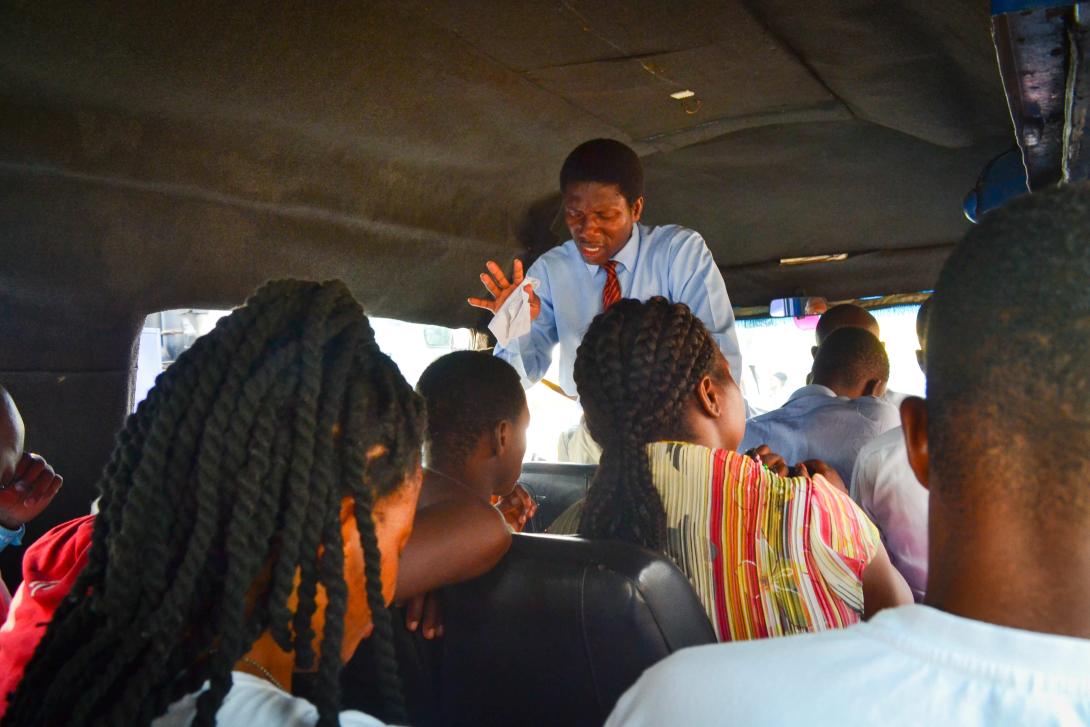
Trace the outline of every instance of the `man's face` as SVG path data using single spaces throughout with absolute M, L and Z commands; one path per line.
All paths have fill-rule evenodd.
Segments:
M 526 433 L 530 422 L 530 412 L 525 404 L 517 419 L 512 424 L 509 431 L 508 447 L 502 458 L 502 471 L 500 477 L 501 483 L 492 493 L 497 496 L 506 496 L 513 490 L 521 473 L 523 461 L 527 447 Z
M 624 247 L 632 233 L 632 227 L 640 218 L 643 205 L 642 196 L 630 205 L 616 184 L 605 184 L 597 182 L 577 182 L 566 185 L 562 196 L 564 208 L 565 221 L 580 252 L 588 264 L 601 265 L 608 261 Z

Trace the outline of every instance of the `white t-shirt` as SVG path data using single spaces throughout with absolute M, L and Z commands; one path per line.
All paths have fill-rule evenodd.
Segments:
M 220 727 L 312 727 L 318 722 L 318 709 L 307 700 L 293 696 L 276 687 L 267 680 L 242 672 L 232 671 L 233 684 L 216 715 L 216 724 Z M 153 727 L 188 727 L 196 714 L 198 692 L 176 701 L 165 714 L 153 721 Z M 344 727 L 383 727 L 384 723 L 359 711 L 342 711 L 340 715 L 340 724 Z
M 885 433 L 863 446 L 857 457 L 850 487 L 851 496 L 878 527 L 892 563 L 905 578 L 917 602 L 921 602 L 926 591 L 928 564 L 928 491 L 916 478 L 908 462 L 907 451 L 902 428 L 898 427 Z
M 869 622 L 841 630 L 763 640 L 695 647 L 682 650 L 650 669 L 621 698 L 605 727 L 655 725 L 797 725 L 839 727 L 855 725 L 954 725 L 961 727 L 1009 725 L 1021 727 L 1090 725 L 1090 640 L 1036 633 L 960 618 L 920 604 L 881 611 Z

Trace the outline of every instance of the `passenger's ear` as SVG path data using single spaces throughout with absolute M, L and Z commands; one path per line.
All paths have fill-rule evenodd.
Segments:
M 500 456 L 505 453 L 511 442 L 512 432 L 512 424 L 507 420 L 502 420 L 496 424 L 493 430 L 492 437 L 493 442 L 492 453 L 495 456 Z
M 820 347 L 816 345 L 811 347 L 811 350 L 812 358 L 816 359 L 817 354 Z
M 907 398 L 901 403 L 900 411 L 909 464 L 917 479 L 925 488 L 929 486 L 929 459 L 927 429 L 928 425 L 928 419 L 926 401 L 921 398 L 912 396 Z
M 887 382 L 883 379 L 870 379 L 863 385 L 862 395 L 865 396 L 881 397 L 885 394 Z
M 916 349 L 916 355 L 917 359 L 920 370 L 926 375 L 926 360 L 925 351 L 921 349 Z
M 701 408 L 706 415 L 713 418 L 718 418 L 722 414 L 724 403 L 719 393 L 716 389 L 715 383 L 709 375 L 703 375 L 696 387 L 696 397 Z
M 641 217 L 644 205 L 644 199 L 641 195 L 632 205 L 632 213 L 633 221 L 639 221 Z

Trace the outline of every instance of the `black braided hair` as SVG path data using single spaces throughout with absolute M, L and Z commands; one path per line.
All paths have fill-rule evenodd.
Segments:
M 341 654 L 347 598 L 340 513 L 341 498 L 352 495 L 364 552 L 367 598 L 373 617 L 381 690 L 391 719 L 404 717 L 393 649 L 391 621 L 383 599 L 379 553 L 372 516 L 374 501 L 397 490 L 419 463 L 424 407 L 390 359 L 378 349 L 367 318 L 342 282 L 277 281 L 267 284 L 161 374 L 148 397 L 128 419 L 98 485 L 102 496 L 87 566 L 58 609 L 11 700 L 3 725 L 148 724 L 175 701 L 209 683 L 198 700 L 195 725 L 210 725 L 232 683 L 231 669 L 266 629 L 285 650 L 294 650 L 297 670 L 314 663 L 312 618 L 319 584 L 329 597 L 314 694 L 320 725 L 338 725 Z M 295 614 L 287 605 L 301 573 Z
M 704 374 L 720 376 L 718 348 L 700 320 L 683 304 L 672 304 L 660 296 L 644 302 L 623 298 L 593 320 L 577 352 L 574 375 L 589 432 L 604 450 L 584 505 L 579 532 L 584 537 L 618 539 L 661 551 L 666 545 L 666 521 L 662 501 L 652 481 L 646 445 L 661 438 L 683 436 L 685 403 Z

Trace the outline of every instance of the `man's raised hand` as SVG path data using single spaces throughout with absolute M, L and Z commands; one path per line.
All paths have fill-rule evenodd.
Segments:
M 480 278 L 482 283 L 492 296 L 492 300 L 471 297 L 466 300 L 470 305 L 488 310 L 495 314 L 515 290 L 521 286 L 529 293 L 530 315 L 532 320 L 536 319 L 540 312 L 541 304 L 531 285 L 522 285 L 524 277 L 522 261 L 515 259 L 513 266 L 512 281 L 510 282 L 500 267 L 495 261 L 489 260 L 486 266 L 487 272 L 481 274 Z

